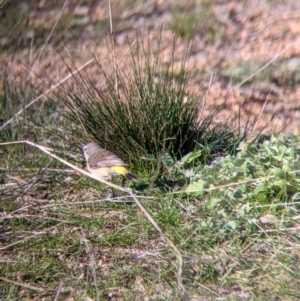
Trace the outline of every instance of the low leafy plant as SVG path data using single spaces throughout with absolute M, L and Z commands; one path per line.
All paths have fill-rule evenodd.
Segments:
M 230 206 L 230 210 L 238 204 L 262 205 L 271 203 L 278 209 L 275 204 L 283 204 L 288 201 L 297 200 L 300 192 L 299 187 L 299 176 L 300 164 L 295 158 L 300 155 L 299 141 L 299 137 L 294 135 L 282 136 L 264 136 L 264 143 L 252 143 L 245 145 L 241 151 L 234 157 L 230 155 L 216 159 L 211 165 L 194 167 L 192 170 L 183 170 L 186 176 L 191 178 L 191 183 L 186 190 L 204 192 L 204 188 L 209 188 L 208 190 L 218 187 L 218 194 L 214 194 L 214 203 L 222 202 L 222 206 Z M 224 196 L 226 196 L 226 203 L 224 203 Z

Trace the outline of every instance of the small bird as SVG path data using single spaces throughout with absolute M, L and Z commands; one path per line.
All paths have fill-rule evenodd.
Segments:
M 121 175 L 125 176 L 129 180 L 136 180 L 136 177 L 128 171 L 127 167 L 128 165 L 120 158 L 116 154 L 101 147 L 95 142 L 91 142 L 84 145 L 82 149 L 87 163 L 86 164 L 87 170 L 93 175 L 99 178 L 99 179 L 110 180 L 115 176 Z

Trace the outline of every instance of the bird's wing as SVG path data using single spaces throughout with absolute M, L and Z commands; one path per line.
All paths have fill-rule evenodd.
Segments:
M 116 155 L 112 153 L 107 151 L 107 152 L 103 157 L 103 158 L 98 159 L 96 164 L 90 164 L 90 167 L 93 168 L 107 167 L 116 166 L 129 166 L 123 160 Z M 92 161 L 91 159 L 90 161 Z

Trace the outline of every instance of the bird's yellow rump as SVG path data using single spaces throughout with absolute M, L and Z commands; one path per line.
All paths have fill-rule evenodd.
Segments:
M 92 174 L 100 179 L 106 179 L 111 180 L 115 176 L 121 175 L 125 176 L 129 180 L 136 180 L 136 177 L 128 171 L 127 167 L 128 165 L 120 158 L 115 154 L 101 147 L 95 142 L 91 142 L 83 145 L 83 153 L 85 157 L 87 163 L 86 164 L 87 170 Z

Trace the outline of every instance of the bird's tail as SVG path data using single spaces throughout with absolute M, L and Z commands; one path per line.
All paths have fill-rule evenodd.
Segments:
M 127 170 L 127 168 L 123 166 L 112 166 L 111 169 L 115 174 L 116 175 L 120 175 L 120 174 L 126 177 L 127 180 L 133 181 L 137 180 L 137 178 Z
M 135 176 L 132 174 L 128 172 L 126 175 L 126 179 L 132 181 L 136 181 L 137 180 L 136 176 Z

